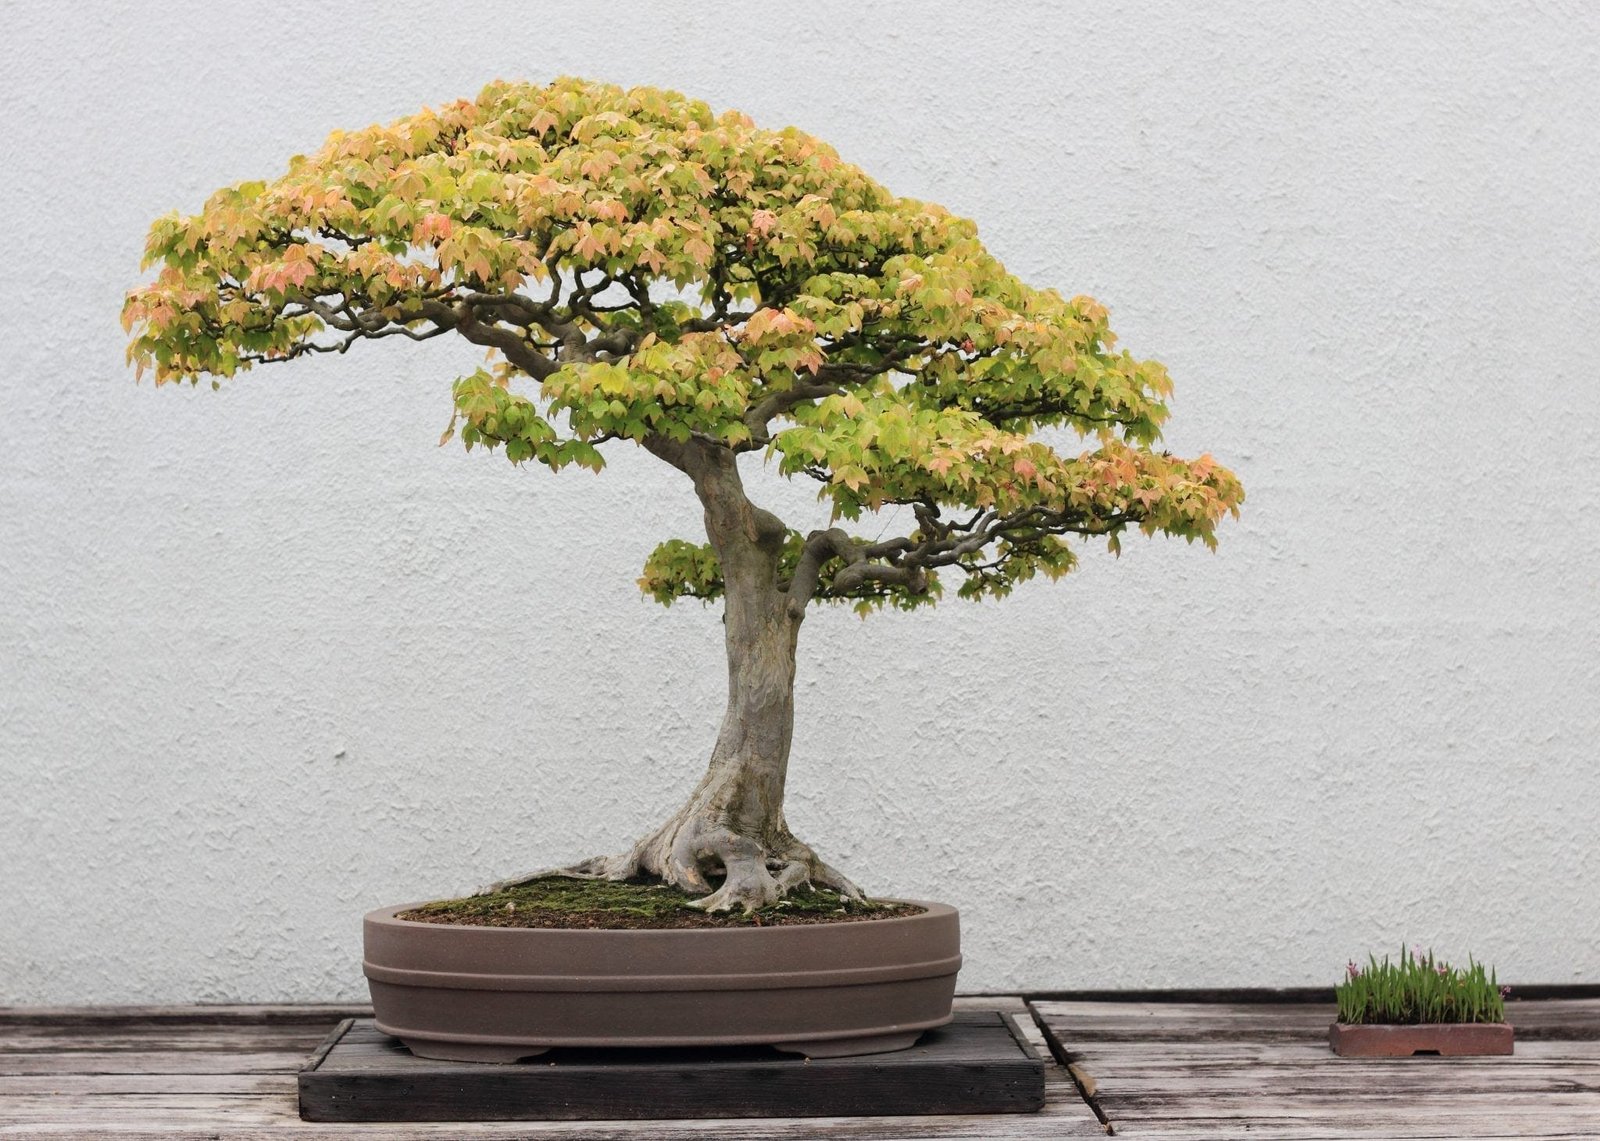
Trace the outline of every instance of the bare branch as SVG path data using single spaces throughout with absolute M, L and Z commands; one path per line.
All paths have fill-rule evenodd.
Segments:
M 533 347 L 518 333 L 512 329 L 481 322 L 469 304 L 463 302 L 450 306 L 438 301 L 424 303 L 423 314 L 440 326 L 453 328 L 471 342 L 497 349 L 512 363 L 536 378 L 542 379 L 554 373 L 560 367 L 549 356 Z
M 653 455 L 695 479 L 705 468 L 706 461 L 704 453 L 707 445 L 694 439 L 680 442 L 659 434 L 651 434 L 640 441 L 643 447 Z
M 890 564 L 861 561 L 849 565 L 839 571 L 832 580 L 832 588 L 842 593 L 852 591 L 868 581 L 874 581 L 892 585 L 905 586 L 913 595 L 926 591 L 928 579 L 926 570 L 919 566 Z
M 842 392 L 842 388 L 832 383 L 803 383 L 797 381 L 792 387 L 772 392 L 750 408 L 743 417 L 743 422 L 754 438 L 765 438 L 768 433 L 768 425 L 772 419 L 804 403 Z
M 807 537 L 787 591 L 789 613 L 797 617 L 819 590 L 822 567 L 834 558 L 842 558 L 846 564 L 831 580 L 831 589 L 842 592 L 852 591 L 868 580 L 906 586 L 917 594 L 927 589 L 927 574 L 919 567 L 901 564 L 898 560 L 901 553 L 915 547 L 911 539 L 898 539 L 862 546 L 841 529 L 812 531 Z M 874 560 L 889 558 L 887 563 Z
M 1009 560 L 1009 552 L 987 563 L 972 563 L 971 557 L 999 540 L 1018 546 L 1061 534 L 1105 535 L 1137 519 L 1130 511 L 1097 518 L 1075 511 L 1030 506 L 1005 515 L 982 509 L 966 520 L 941 520 L 937 504 L 922 502 L 915 505 L 919 521 L 919 533 L 862 545 L 837 528 L 809 533 L 787 590 L 789 612 L 797 616 L 818 593 L 857 596 L 868 582 L 920 593 L 928 589 L 930 571 L 951 565 L 970 575 L 991 572 Z M 836 557 L 844 562 L 824 587 L 820 570 Z

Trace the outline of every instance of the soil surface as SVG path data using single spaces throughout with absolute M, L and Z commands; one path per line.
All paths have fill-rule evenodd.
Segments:
M 879 920 L 923 913 L 924 908 L 906 903 L 856 902 L 825 890 L 799 889 L 772 906 L 747 914 L 737 912 L 708 914 L 687 905 L 695 896 L 656 881 L 632 880 L 618 882 L 549 877 L 493 894 L 433 902 L 399 914 L 399 920 L 454 925 L 536 928 L 630 929 L 715 928 L 796 925 Z

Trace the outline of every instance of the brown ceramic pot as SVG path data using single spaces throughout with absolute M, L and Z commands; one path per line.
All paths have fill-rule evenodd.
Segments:
M 1350 1024 L 1334 1022 L 1329 1031 L 1330 1044 L 1336 1055 L 1354 1057 L 1409 1057 L 1418 1054 L 1448 1056 L 1512 1055 L 1513 1051 L 1513 1028 L 1505 1023 Z
M 927 910 L 899 918 L 806 925 L 655 930 L 541 929 L 418 923 L 395 918 L 416 904 L 375 910 L 364 917 L 364 965 L 379 1029 L 400 1039 L 419 1057 L 507 1063 L 557 1046 L 616 1047 L 764 1044 L 818 1058 L 906 1049 L 927 1029 L 949 1023 L 960 956 L 958 913 L 948 905 L 911 901 Z

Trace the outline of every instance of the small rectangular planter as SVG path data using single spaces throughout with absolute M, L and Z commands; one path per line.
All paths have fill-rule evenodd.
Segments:
M 1506 1023 L 1348 1024 L 1336 1022 L 1329 1027 L 1329 1042 L 1336 1055 L 1348 1057 L 1408 1057 L 1419 1054 L 1451 1057 L 1513 1054 L 1513 1027 Z

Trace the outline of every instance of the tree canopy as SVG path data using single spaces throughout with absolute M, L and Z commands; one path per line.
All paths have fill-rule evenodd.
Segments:
M 564 79 L 546 85 L 494 82 L 477 97 L 364 130 L 337 133 L 273 182 L 250 181 L 216 192 L 198 214 L 158 219 L 146 244 L 157 278 L 127 295 L 130 359 L 159 383 L 212 377 L 391 336 L 422 340 L 453 332 L 491 350 L 491 364 L 455 381 L 451 432 L 522 462 L 601 469 L 606 444 L 628 439 L 669 460 L 686 448 L 765 452 L 783 475 L 815 479 L 838 520 L 901 504 L 916 522 L 893 538 L 858 540 L 842 529 L 788 534 L 782 582 L 801 606 L 813 598 L 909 608 L 940 596 L 940 574 L 958 575 L 960 596 L 1000 595 L 1038 573 L 1059 577 L 1075 564 L 1069 536 L 1101 536 L 1114 547 L 1128 526 L 1213 544 L 1216 524 L 1244 498 L 1238 479 L 1208 456 L 1186 461 L 1156 448 L 1171 386 L 1163 366 L 1117 350 L 1100 303 L 1022 284 L 983 248 L 973 223 L 932 204 L 895 197 L 825 144 L 797 129 L 766 130 L 673 92 Z M 659 601 L 718 597 L 724 584 L 712 546 L 670 539 L 649 557 L 640 586 Z M 1033 433 L 1065 425 L 1091 445 L 1080 454 L 1061 454 Z

